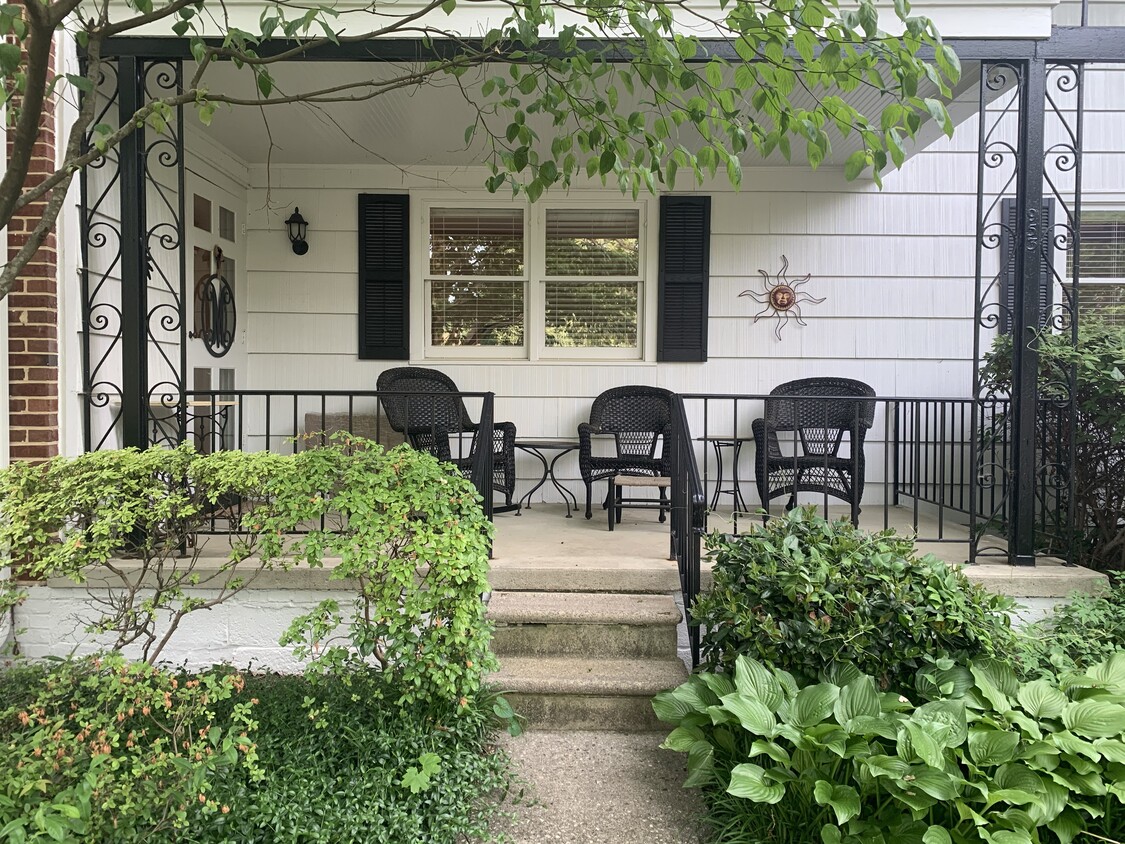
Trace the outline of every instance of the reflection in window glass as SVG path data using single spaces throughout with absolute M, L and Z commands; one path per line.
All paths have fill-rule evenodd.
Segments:
M 560 277 L 636 277 L 639 273 L 639 211 L 635 209 L 592 210 L 588 209 L 549 209 L 546 215 L 546 275 Z
M 523 277 L 524 272 L 524 221 L 522 209 L 433 208 L 430 212 L 430 274 L 436 276 L 461 276 Z
M 431 284 L 431 345 L 438 346 L 521 347 L 524 341 L 524 282 L 482 281 L 469 279 L 461 281 L 434 280 Z
M 551 347 L 637 348 L 638 343 L 638 285 L 634 283 L 620 284 L 547 282 L 546 287 L 546 304 L 545 345 Z

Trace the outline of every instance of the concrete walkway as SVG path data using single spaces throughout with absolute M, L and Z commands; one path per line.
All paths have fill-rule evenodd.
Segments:
M 513 807 L 517 818 L 506 827 L 515 844 L 697 844 L 702 841 L 698 825 L 702 812 L 698 791 L 681 787 L 685 777 L 684 755 L 658 749 L 666 733 L 633 733 L 532 731 L 504 742 L 517 774 L 528 786 L 529 805 Z

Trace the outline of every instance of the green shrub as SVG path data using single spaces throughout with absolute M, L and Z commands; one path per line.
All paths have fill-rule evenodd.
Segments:
M 1075 413 L 1072 425 L 1068 413 L 1040 422 L 1041 453 L 1038 460 L 1042 466 L 1060 465 L 1064 482 L 1066 469 L 1073 472 L 1075 533 L 1045 525 L 1041 540 L 1047 549 L 1063 554 L 1073 542 L 1077 562 L 1098 570 L 1124 570 L 1125 562 L 1125 483 L 1120 482 L 1125 473 L 1125 326 L 1083 317 L 1075 347 L 1068 333 L 1044 332 L 1039 336 L 1040 364 L 1039 378 L 1041 394 L 1048 399 L 1057 399 L 1065 408 L 1069 403 L 1071 377 L 1073 373 Z M 1003 394 L 1011 388 L 1011 336 L 1000 336 L 988 354 L 982 375 L 986 387 Z M 1059 512 L 1066 516 L 1069 483 L 1057 488 Z M 1070 439 L 1073 432 L 1075 443 L 1074 457 L 1070 458 Z M 1043 407 L 1056 415 L 1049 401 Z
M 498 840 L 492 828 L 512 784 L 507 755 L 494 745 L 499 723 L 490 712 L 491 696 L 482 693 L 467 707 L 440 701 L 401 708 L 393 703 L 399 693 L 388 686 L 388 675 L 370 671 L 344 678 L 333 674 L 312 683 L 304 677 L 250 676 L 240 699 L 256 698 L 258 757 L 265 776 L 258 782 L 235 768 L 223 773 L 209 794 L 221 805 L 218 813 L 201 814 L 178 841 L 188 844 L 272 844 L 276 842 L 392 844 L 455 844 Z
M 107 634 L 114 650 L 131 644 L 145 661 L 155 663 L 186 614 L 220 603 L 245 588 L 263 569 L 289 565 L 283 554 L 283 532 L 295 525 L 292 514 L 272 507 L 274 494 L 294 484 L 292 459 L 281 455 L 227 451 L 202 456 L 186 445 L 174 449 L 158 448 L 92 452 L 73 457 L 58 457 L 40 466 L 19 462 L 0 472 L 0 545 L 16 574 L 38 579 L 62 577 L 108 589 L 108 597 L 89 601 L 86 632 Z M 217 568 L 200 568 L 199 559 L 205 543 L 198 535 L 216 516 L 232 530 L 229 552 Z M 199 585 L 217 588 L 217 598 L 205 599 L 186 591 Z M 223 513 L 237 502 L 250 502 L 242 518 Z M 19 594 L 0 594 L 0 606 L 18 600 Z
M 273 506 L 309 525 L 322 525 L 294 538 L 287 551 L 295 559 L 314 567 L 333 561 L 329 579 L 355 584 L 355 596 L 350 608 L 331 598 L 294 621 L 281 643 L 294 645 L 297 657 L 310 659 L 309 672 L 315 674 L 348 672 L 375 663 L 390 675 L 388 687 L 396 689 L 404 705 L 433 698 L 464 703 L 477 691 L 484 673 L 495 667 L 481 594 L 488 591 L 488 556 L 492 525 L 483 513 L 475 487 L 458 473 L 453 473 L 428 454 L 402 446 L 384 454 L 374 443 L 349 438 L 333 446 L 302 451 L 292 459 L 296 481 L 277 491 Z
M 244 682 L 239 674 L 176 675 L 142 663 L 127 663 L 118 653 L 59 663 L 51 668 L 17 669 L 17 675 L 0 678 L 5 685 L 11 680 L 14 691 L 4 695 L 6 705 L 0 712 L 0 755 L 7 761 L 0 768 L 0 841 L 144 841 L 185 828 L 190 817 L 221 809 L 208 793 L 219 772 L 238 768 L 249 781 L 259 776 L 253 734 L 252 704 L 246 700 L 227 706 L 221 724 L 214 709 L 235 695 Z
M 1020 662 L 1028 676 L 1060 670 L 1071 671 L 1106 660 L 1119 650 L 1125 650 L 1125 579 L 1113 577 L 1110 588 L 1095 594 L 1074 594 L 1066 603 L 1058 605 L 1048 617 L 1022 629 Z
M 916 556 L 912 542 L 889 531 L 871 534 L 857 530 L 847 521 L 828 522 L 810 509 L 797 509 L 739 536 L 712 534 L 706 543 L 713 565 L 714 587 L 699 598 L 691 614 L 702 627 L 701 660 L 704 668 L 729 671 L 740 653 L 783 668 L 807 680 L 836 662 L 850 663 L 874 678 L 882 689 L 911 688 L 916 671 L 929 659 L 991 655 L 1009 648 L 1013 640 L 1006 611 L 1013 605 L 1009 599 L 988 593 L 936 558 Z
M 1019 684 L 1010 667 L 991 659 L 965 667 L 944 661 L 919 674 L 915 703 L 894 693 L 880 693 L 873 679 L 854 670 L 838 670 L 833 678 L 799 688 L 792 675 L 740 656 L 732 675 L 702 674 L 657 697 L 653 706 L 661 719 L 676 726 L 664 746 L 688 753 L 688 785 L 705 787 L 717 841 L 846 844 L 1031 844 L 1057 841 L 1068 844 L 1084 831 L 1104 836 L 1117 834 L 1125 786 L 1125 652 L 1083 674 Z

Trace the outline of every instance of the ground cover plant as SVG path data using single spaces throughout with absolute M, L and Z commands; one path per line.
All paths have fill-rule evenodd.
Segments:
M 888 531 L 868 534 L 843 521 L 829 522 L 812 510 L 799 508 L 737 536 L 713 534 L 706 543 L 713 565 L 713 586 L 694 605 L 691 615 L 701 626 L 701 664 L 705 669 L 731 671 L 738 655 L 752 657 L 809 681 L 837 662 L 850 665 L 875 678 L 880 689 L 912 689 L 917 671 L 933 659 L 985 657 L 1009 651 L 1015 642 L 1006 612 L 1012 605 L 1011 600 L 987 592 L 936 558 L 916 555 L 911 540 Z
M 169 842 L 431 842 L 492 841 L 498 837 L 490 828 L 512 786 L 506 755 L 494 745 L 507 706 L 490 693 L 465 706 L 452 701 L 400 707 L 387 675 L 374 671 L 311 681 L 300 676 L 246 675 L 221 668 L 196 674 L 165 670 L 108 655 L 6 670 L 0 677 L 0 754 L 16 763 L 0 767 L 0 841 Z
M 1060 604 L 1044 619 L 1022 629 L 1019 660 L 1023 673 L 1030 677 L 1051 673 L 1058 670 L 1071 671 L 1106 660 L 1125 647 L 1125 580 L 1116 575 L 1111 577 L 1109 587 L 1094 594 L 1074 594 L 1064 603 Z
M 961 666 L 945 659 L 920 672 L 912 696 L 880 692 L 874 679 L 851 668 L 802 686 L 788 673 L 739 656 L 731 674 L 700 674 L 654 700 L 657 716 L 675 727 L 664 746 L 688 753 L 688 785 L 705 789 L 716 842 L 822 843 L 827 844 L 1027 844 L 1117 839 L 1125 828 L 1125 653 L 1081 672 L 1020 684 L 1010 666 L 988 659 Z

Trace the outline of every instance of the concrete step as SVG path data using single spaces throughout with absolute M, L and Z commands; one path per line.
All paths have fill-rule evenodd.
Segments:
M 596 730 L 631 732 L 667 729 L 655 718 L 650 701 L 656 693 L 678 686 L 687 676 L 686 666 L 679 658 L 643 659 L 622 659 L 602 658 L 597 655 L 585 658 L 565 657 L 502 657 L 500 671 L 490 677 L 490 681 L 503 691 L 518 713 L 526 717 L 529 729 Z
M 541 559 L 525 561 L 494 560 L 488 579 L 493 589 L 499 591 L 668 594 L 680 588 L 676 562 L 662 559 L 621 559 L 609 561 L 574 556 L 563 559 Z
M 509 592 L 494 592 L 489 602 L 488 615 L 495 627 L 491 648 L 502 657 L 582 656 L 597 655 L 606 658 L 667 658 L 675 656 L 677 645 L 677 626 L 682 616 L 671 596 L 646 594 Z

